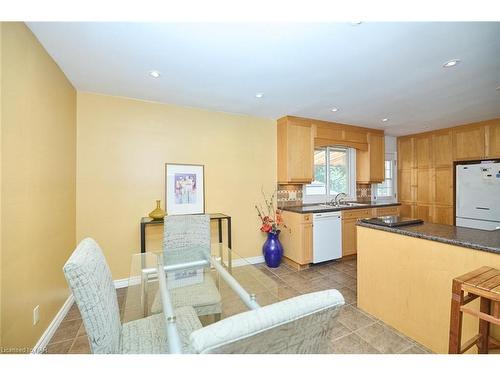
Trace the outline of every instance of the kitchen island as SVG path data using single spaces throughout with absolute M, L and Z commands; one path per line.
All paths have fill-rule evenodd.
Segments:
M 396 228 L 385 227 L 358 222 L 357 238 L 358 256 L 358 307 L 437 353 L 448 353 L 448 342 L 452 279 L 482 266 L 488 266 L 500 269 L 500 230 L 488 231 L 457 227 L 448 225 L 427 223 Z M 477 333 L 478 320 L 464 313 L 463 328 L 463 343 Z M 492 325 L 492 336 L 500 338 L 500 328 Z M 474 301 L 470 306 L 478 309 L 478 301 Z M 474 346 L 469 352 L 477 351 Z

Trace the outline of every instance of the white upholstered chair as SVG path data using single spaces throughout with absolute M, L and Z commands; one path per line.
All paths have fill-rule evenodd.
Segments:
M 101 354 L 110 353 L 168 353 L 168 348 L 165 327 L 164 314 L 159 314 L 122 324 L 120 318 L 117 296 L 110 271 L 99 245 L 91 237 L 82 240 L 64 266 L 63 271 L 81 314 L 92 352 Z M 192 331 L 201 328 L 201 324 L 193 308 L 186 306 L 176 310 L 178 331 L 185 351 L 189 351 L 189 336 Z
M 175 215 L 165 217 L 164 226 L 164 234 L 163 249 L 165 261 L 169 259 L 169 251 L 177 253 L 194 248 L 199 248 L 206 249 L 207 256 L 210 256 L 211 248 L 210 225 L 210 219 L 209 215 Z M 195 284 L 170 290 L 170 296 L 174 307 L 192 306 L 196 311 L 198 316 L 209 315 L 213 314 L 220 318 L 221 308 L 221 296 L 217 287 L 213 279 L 209 274 L 205 272 L 202 283 Z M 161 299 L 158 292 L 155 296 L 151 309 L 152 314 L 161 311 Z
M 302 295 L 276 303 L 229 317 L 190 333 L 190 342 L 189 349 L 191 353 L 209 353 L 270 354 L 289 353 L 300 354 L 329 353 L 330 334 L 336 322 L 335 318 L 340 309 L 344 304 L 344 298 L 337 290 L 331 289 Z

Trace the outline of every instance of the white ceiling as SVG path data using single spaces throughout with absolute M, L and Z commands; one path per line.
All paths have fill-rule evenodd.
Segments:
M 284 115 L 294 115 L 384 129 L 388 134 L 401 135 L 492 118 L 500 116 L 500 56 L 500 23 L 365 23 L 355 26 L 349 23 L 296 24 L 292 23 L 259 24 L 175 23 L 45 23 L 33 22 L 27 24 L 77 89 L 81 90 L 276 119 Z M 453 68 L 443 68 L 442 64 L 451 59 L 460 59 L 461 63 Z M 154 69 L 162 73 L 159 79 L 151 78 L 147 72 Z M 260 100 L 254 96 L 259 91 L 265 94 Z M 341 109 L 337 113 L 330 112 L 333 106 Z M 380 119 L 388 117 L 389 121 L 383 124 Z

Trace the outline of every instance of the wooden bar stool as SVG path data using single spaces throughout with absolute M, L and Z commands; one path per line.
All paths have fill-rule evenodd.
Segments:
M 476 344 L 478 347 L 478 352 L 482 354 L 487 354 L 490 349 L 500 347 L 500 342 L 489 336 L 490 323 L 500 325 L 500 270 L 489 267 L 482 267 L 454 279 L 452 285 L 451 313 L 450 318 L 449 354 L 462 354 Z M 463 312 L 479 318 L 479 332 L 462 346 L 461 343 Z M 480 298 L 480 307 L 479 311 L 464 306 L 478 298 Z

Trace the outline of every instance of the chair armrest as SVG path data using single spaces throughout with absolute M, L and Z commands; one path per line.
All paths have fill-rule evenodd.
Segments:
M 191 350 L 196 353 L 202 353 L 223 345 L 255 335 L 259 333 L 327 309 L 340 308 L 345 302 L 341 293 L 333 289 L 298 296 L 254 310 L 238 314 L 192 332 L 190 336 L 190 342 Z

